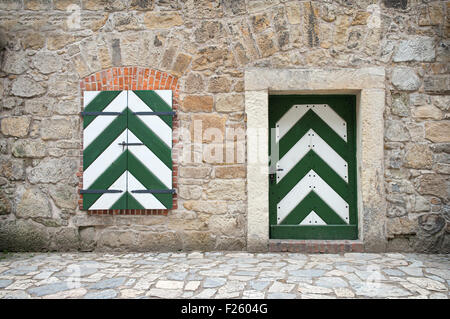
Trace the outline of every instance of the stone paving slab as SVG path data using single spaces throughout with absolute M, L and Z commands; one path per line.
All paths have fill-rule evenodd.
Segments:
M 246 299 L 275 298 L 279 299 L 344 298 L 405 298 L 448 299 L 450 279 L 450 255 L 401 254 L 397 253 L 373 254 L 350 253 L 344 254 L 296 254 L 286 253 L 256 254 L 241 252 L 194 252 L 188 253 L 26 253 L 0 254 L 0 299 L 17 298 L 151 298 L 241 298 Z

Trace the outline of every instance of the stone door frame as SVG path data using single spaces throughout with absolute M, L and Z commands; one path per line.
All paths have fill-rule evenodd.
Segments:
M 357 69 L 287 69 L 249 68 L 245 70 L 245 108 L 247 124 L 247 250 L 252 251 L 267 251 L 269 246 L 269 203 L 268 194 L 269 190 L 268 177 L 268 98 L 270 94 L 355 94 L 357 98 L 357 112 L 356 116 L 357 134 L 357 176 L 359 241 L 363 242 L 366 251 L 384 251 L 386 247 L 386 204 L 384 184 L 384 119 L 383 115 L 385 107 L 385 70 L 381 67 L 369 67 Z

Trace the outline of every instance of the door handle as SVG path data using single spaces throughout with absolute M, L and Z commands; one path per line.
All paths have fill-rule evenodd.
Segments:
M 274 184 L 276 176 L 276 173 L 270 173 L 269 175 L 270 183 L 273 184 Z M 279 172 L 284 171 L 284 169 L 282 168 L 277 168 L 276 171 Z
M 123 141 L 123 142 L 117 144 L 120 145 L 124 148 L 121 150 L 124 150 L 125 146 L 132 146 L 145 145 L 142 143 L 127 143 Z
M 271 173 L 270 175 L 269 173 L 270 184 L 274 184 L 275 180 L 276 173 L 275 175 L 275 173 Z

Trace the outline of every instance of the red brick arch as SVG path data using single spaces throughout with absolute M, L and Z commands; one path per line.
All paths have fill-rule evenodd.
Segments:
M 140 67 L 113 67 L 88 76 L 80 81 L 81 97 L 81 104 L 83 109 L 83 101 L 84 91 L 91 91 L 95 90 L 99 91 L 118 90 L 153 90 L 164 89 L 173 91 L 173 108 L 175 112 L 179 107 L 179 89 L 178 78 L 165 72 L 153 69 Z M 86 211 L 92 215 L 167 215 L 168 210 L 144 209 L 140 210 L 129 209 L 125 210 L 96 210 Z M 173 188 L 177 189 L 178 167 L 176 154 L 174 150 L 172 154 L 173 168 Z M 79 190 L 83 189 L 83 182 L 82 178 L 83 168 L 83 146 L 81 146 L 80 156 L 80 166 L 77 175 L 79 178 Z M 173 120 L 173 129 L 179 128 L 179 122 L 176 115 Z M 177 209 L 177 194 L 173 194 L 173 209 Z M 82 203 L 83 195 L 79 193 L 79 209 L 83 210 Z M 173 143 L 173 151 L 175 147 L 178 141 L 174 138 Z M 81 131 L 81 145 L 83 140 Z

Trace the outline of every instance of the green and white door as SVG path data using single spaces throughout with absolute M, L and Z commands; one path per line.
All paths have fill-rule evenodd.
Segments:
M 356 105 L 355 96 L 341 95 L 297 96 L 275 96 L 269 96 L 269 127 L 271 128 L 269 146 L 270 165 L 269 170 L 269 206 L 270 238 L 277 239 L 357 239 L 356 160 L 356 122 Z
M 125 209 L 168 209 L 172 208 L 172 149 L 172 91 L 168 90 L 140 91 L 128 91 L 85 91 L 84 96 L 83 127 L 83 192 L 83 208 L 90 210 Z

